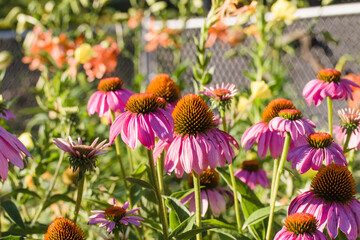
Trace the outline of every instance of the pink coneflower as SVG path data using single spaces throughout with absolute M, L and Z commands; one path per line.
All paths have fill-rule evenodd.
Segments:
M 90 220 L 87 224 L 91 225 L 100 223 L 99 227 L 101 228 L 107 226 L 107 232 L 110 233 L 113 231 L 117 231 L 124 232 L 125 227 L 131 224 L 138 226 L 141 225 L 140 221 L 144 221 L 144 219 L 133 215 L 138 215 L 137 211 L 138 211 L 142 208 L 137 208 L 127 211 L 126 211 L 129 206 L 129 202 L 127 202 L 121 207 L 116 205 L 116 200 L 114 197 L 113 202 L 113 206 L 107 208 L 103 211 L 99 210 L 90 211 L 97 214 L 89 216 Z
M 333 141 L 333 139 L 330 134 L 321 132 L 315 133 L 309 135 L 307 139 L 307 144 L 299 146 L 291 150 L 290 151 L 287 157 L 288 162 L 289 161 L 293 160 L 292 165 L 293 169 L 295 168 L 300 171 L 300 175 L 306 172 L 311 168 L 316 171 L 322 167 L 323 161 L 325 161 L 325 165 L 330 165 L 334 161 L 335 165 L 336 164 L 347 166 L 347 162 L 345 157 L 341 146 Z
M 321 169 L 314 178 L 311 184 L 311 190 L 303 193 L 295 198 L 291 203 L 289 207 L 289 214 L 301 212 L 313 214 L 319 222 L 319 230 L 323 231 L 326 225 L 329 236 L 333 239 L 337 237 L 339 228 L 343 232 L 344 232 L 348 239 L 355 240 L 360 234 L 360 218 L 359 214 L 360 210 L 360 202 L 355 198 L 356 190 L 356 185 L 351 173 L 346 167 L 336 164 L 332 164 Z
M 246 161 L 242 162 L 241 167 L 241 169 L 237 171 L 234 175 L 249 186 L 253 191 L 254 189 L 256 184 L 257 184 L 261 185 L 264 189 L 270 186 L 270 182 L 267 177 L 266 172 L 262 169 L 260 169 L 259 162 L 255 160 L 250 160 L 252 161 Z
M 198 175 L 209 168 L 216 168 L 217 164 L 224 166 L 226 162 L 231 163 L 235 156 L 235 153 L 231 145 L 239 148 L 238 144 L 234 138 L 228 134 L 214 127 L 213 114 L 203 99 L 196 95 L 190 94 L 183 97 L 176 106 L 172 115 L 174 119 L 174 137 L 171 143 L 164 143 L 164 140 L 160 140 L 154 151 L 154 157 L 157 158 L 159 153 L 165 148 L 167 149 L 165 160 L 165 169 L 168 174 L 175 170 L 176 176 L 181 177 L 184 171 L 189 174 L 194 170 Z
M 282 148 L 284 144 L 284 137 L 281 133 L 277 132 L 270 131 L 269 127 L 269 123 L 273 118 L 278 117 L 281 110 L 288 109 L 295 109 L 295 107 L 291 101 L 286 99 L 279 98 L 274 100 L 270 102 L 264 110 L 262 116 L 263 121 L 255 124 L 245 131 L 241 139 L 241 144 L 243 148 L 247 151 L 253 146 L 255 142 L 258 144 L 258 153 L 261 158 L 265 158 L 267 154 L 269 148 L 271 155 L 274 159 L 279 157 L 282 151 Z
M 233 200 L 233 196 L 231 192 L 219 186 L 220 181 L 219 174 L 213 169 L 207 169 L 200 174 L 201 197 L 201 216 L 204 217 L 208 209 L 209 204 L 212 212 L 215 217 L 219 217 L 222 212 L 223 214 L 226 210 L 226 201 L 224 198 L 224 196 L 228 198 L 231 203 Z M 190 202 L 190 212 L 192 215 L 195 211 L 195 193 L 193 192 L 188 195 L 179 201 L 184 205 Z M 193 174 L 191 173 L 188 178 L 188 182 L 189 188 L 193 188 Z
M 24 145 L 13 135 L 8 132 L 3 128 L 0 125 L 0 146 L 2 150 L 0 156 L 0 176 L 3 182 L 7 179 L 8 173 L 8 162 L 10 162 L 21 169 L 24 167 L 24 161 L 26 162 L 25 156 L 28 156 L 32 158 L 32 156 L 28 151 Z
M 105 116 L 105 115 L 109 114 L 109 110 L 116 111 L 124 112 L 127 100 L 134 94 L 129 90 L 123 88 L 123 82 L 117 77 L 112 78 L 106 78 L 101 80 L 98 85 L 98 90 L 90 98 L 87 105 L 87 109 L 89 116 L 90 116 L 96 113 L 101 117 Z
M 279 117 L 276 117 L 272 119 L 269 123 L 269 129 L 272 131 L 278 131 L 283 133 L 287 132 L 290 133 L 292 140 L 295 141 L 302 136 L 307 136 L 310 134 L 314 133 L 314 128 L 316 128 L 316 126 L 311 120 L 304 118 L 302 118 L 302 114 L 301 111 L 293 109 L 284 109 L 286 110 L 282 110 L 278 113 Z
M 334 69 L 323 69 L 317 74 L 318 79 L 312 80 L 306 84 L 303 90 L 303 95 L 309 106 L 314 101 L 315 106 L 319 106 L 324 98 L 329 97 L 333 99 L 347 100 L 348 98 L 353 99 L 352 93 L 353 91 L 351 87 L 355 87 L 359 88 L 359 86 L 354 82 L 344 78 L 341 78 L 341 73 Z
M 209 97 L 218 101 L 227 103 L 228 102 L 230 103 L 232 98 L 237 94 L 237 89 L 236 89 L 234 84 L 226 84 L 226 86 L 223 82 L 221 85 L 217 84 L 216 83 L 216 88 L 212 87 L 206 88 L 208 87 L 204 87 L 205 91 L 200 91 L 199 93 L 203 94 Z
M 7 110 L 3 110 L 0 114 L 0 117 L 4 119 L 4 120 L 15 119 L 15 117 L 13 113 Z
M 137 140 L 148 149 L 151 150 L 155 148 L 155 136 L 164 141 L 171 141 L 174 129 L 174 123 L 171 114 L 160 107 L 164 107 L 164 102 L 152 93 L 142 93 L 140 94 L 135 94 L 129 98 L 125 108 L 127 111 L 118 116 L 110 128 L 110 141 L 112 144 L 117 135 L 121 134 L 122 139 L 130 148 L 135 149 L 137 145 Z
M 338 111 L 338 114 L 340 118 L 341 126 L 334 126 L 334 136 L 335 134 L 337 140 L 340 142 L 344 141 L 345 144 L 347 149 L 354 149 L 359 150 L 360 144 L 360 114 L 359 110 L 353 109 L 348 108 L 350 109 L 345 108 Z M 350 133 L 350 138 L 348 139 L 348 137 Z M 349 141 L 346 143 L 347 140 Z
M 295 213 L 287 217 L 283 224 L 283 228 L 278 232 L 274 238 L 274 240 L 308 240 L 312 239 L 321 240 L 327 240 L 326 236 L 316 228 L 318 228 L 318 222 L 313 215 L 306 213 Z
M 91 145 L 83 145 L 82 140 L 78 137 L 78 144 L 75 143 L 71 137 L 69 137 L 69 143 L 64 139 L 60 138 L 56 139 L 53 139 L 53 143 L 58 147 L 64 151 L 70 153 L 69 162 L 70 160 L 70 165 L 73 169 L 74 173 L 78 168 L 80 171 L 80 176 L 86 171 L 93 171 L 96 167 L 97 156 L 105 153 L 108 151 L 104 151 L 104 147 L 105 149 L 109 145 L 104 143 L 108 140 L 103 141 L 96 146 L 99 138 L 96 138 Z
M 166 105 L 165 110 L 170 111 L 168 112 L 172 113 L 177 103 L 181 96 L 181 93 L 179 88 L 176 83 L 172 80 L 168 74 L 157 74 L 152 80 L 148 86 L 146 92 L 151 93 L 160 98 L 162 98 L 166 101 Z

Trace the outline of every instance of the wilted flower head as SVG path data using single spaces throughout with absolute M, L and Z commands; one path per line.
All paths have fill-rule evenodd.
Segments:
M 226 107 L 229 107 L 231 103 L 232 98 L 237 94 L 237 89 L 236 89 L 234 84 L 226 84 L 226 86 L 223 82 L 221 85 L 217 84 L 216 83 L 216 88 L 212 87 L 204 87 L 205 91 L 198 92 L 207 96 L 210 97 L 213 102 L 213 107 L 217 106 L 218 105 Z
M 229 198 L 230 202 L 233 203 L 233 196 L 230 191 L 228 191 L 219 185 L 220 181 L 219 174 L 213 169 L 207 169 L 200 174 L 201 197 L 202 201 L 201 208 L 201 216 L 204 217 L 208 209 L 209 205 L 212 212 L 215 217 L 219 217 L 222 212 L 223 214 L 226 210 L 226 202 L 224 198 L 225 197 Z M 193 213 L 195 212 L 195 195 L 193 191 L 179 201 L 184 204 L 190 202 L 190 212 Z M 189 188 L 194 188 L 193 181 L 193 175 L 194 174 L 190 173 L 188 179 L 188 184 Z
M 105 153 L 108 151 L 104 151 L 104 148 L 108 147 L 108 144 L 105 144 L 106 140 L 103 141 L 96 146 L 99 138 L 96 138 L 91 145 L 83 145 L 82 140 L 78 137 L 78 144 L 75 143 L 71 137 L 69 137 L 69 143 L 64 139 L 60 138 L 56 139 L 53 139 L 53 143 L 58 147 L 64 151 L 69 153 L 70 155 L 69 157 L 70 165 L 73 169 L 74 173 L 78 168 L 80 172 L 79 178 L 81 178 L 83 173 L 87 171 L 93 171 L 96 167 L 97 156 Z
M 318 230 L 318 222 L 313 215 L 306 213 L 296 213 L 289 215 L 283 224 L 283 228 L 278 232 L 274 238 L 274 240 L 308 240 L 312 239 L 323 240 L 327 240 L 326 236 Z
M 273 12 L 274 20 L 281 21 L 285 21 L 285 23 L 289 24 L 293 23 L 291 22 L 297 18 L 294 15 L 297 9 L 296 5 L 289 1 L 285 0 L 278 0 L 272 5 L 271 10 L 272 14 Z
M 74 223 L 72 221 L 65 218 L 58 218 L 52 222 L 48 228 L 43 240 L 84 240 L 87 238 L 81 228 Z
M 341 78 L 341 73 L 334 69 L 323 69 L 317 75 L 318 79 L 312 80 L 306 84 L 303 90 L 303 95 L 309 106 L 310 106 L 313 101 L 316 107 L 321 103 L 324 98 L 330 97 L 330 99 L 334 99 L 347 100 L 348 98 L 353 99 L 352 93 L 353 91 L 352 87 L 360 88 L 360 86 L 355 83 L 354 82 L 344 78 Z
M 100 223 L 99 227 L 101 228 L 107 226 L 107 232 L 110 233 L 113 231 L 119 231 L 124 232 L 129 223 L 137 226 L 141 225 L 140 221 L 144 221 L 144 219 L 133 215 L 138 215 L 137 211 L 138 211 L 142 208 L 137 208 L 127 211 L 126 211 L 129 206 L 129 202 L 127 202 L 121 207 L 116 205 L 116 200 L 114 197 L 113 202 L 113 206 L 109 207 L 104 210 L 94 210 L 90 212 L 95 213 L 95 215 L 89 216 L 90 220 L 87 224 L 91 225 Z

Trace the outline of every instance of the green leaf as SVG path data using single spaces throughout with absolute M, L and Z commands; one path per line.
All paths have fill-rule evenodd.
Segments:
M 206 227 L 199 228 L 197 229 L 193 229 L 186 232 L 180 234 L 175 237 L 178 240 L 183 239 L 187 239 L 185 240 L 191 239 L 191 238 L 196 236 L 197 234 L 201 233 L 210 229 L 217 228 L 216 226 L 208 226 Z
M 255 211 L 248 217 L 244 223 L 243 228 L 244 229 L 248 226 L 250 226 L 259 222 L 267 218 L 269 218 L 268 217 L 270 213 L 270 206 L 268 206 L 263 208 L 262 208 Z M 279 211 L 287 208 L 289 206 L 285 205 L 283 206 L 276 206 L 274 212 L 278 212 Z
M 161 225 L 155 221 L 151 219 L 147 218 L 145 218 L 143 217 L 144 220 L 142 224 L 147 226 L 152 229 L 160 233 L 162 233 L 163 230 L 162 229 Z
M 173 238 L 174 237 L 176 238 L 177 235 L 181 234 L 182 231 L 187 230 L 187 231 L 192 229 L 194 225 L 195 219 L 195 215 L 193 215 L 178 225 L 177 227 L 173 228 L 171 229 L 173 229 L 170 235 L 169 234 L 169 239 Z
M 184 198 L 185 197 L 191 193 L 194 192 L 194 188 L 189 188 L 191 189 L 188 189 L 176 192 L 172 194 L 171 193 L 171 197 L 178 199 Z
M 180 222 L 176 213 L 175 210 L 171 209 L 169 215 L 169 222 L 170 228 L 173 232 L 180 224 Z
M 126 177 L 128 178 L 125 178 L 125 180 L 137 185 L 141 186 L 141 187 L 149 189 L 154 190 L 153 186 L 147 182 L 140 179 L 130 177 Z
M 65 194 L 58 194 L 51 196 L 49 199 L 44 205 L 43 209 L 45 209 L 52 204 L 59 201 L 62 201 L 74 203 L 76 202 L 71 198 Z
M 105 208 L 112 206 L 112 205 L 108 203 L 105 201 L 103 201 L 95 199 L 86 199 L 86 201 L 92 202 L 97 204 L 97 205 L 101 206 Z
M 10 196 L 17 195 L 15 194 L 21 193 L 31 195 L 37 198 L 41 198 L 40 197 L 37 193 L 24 188 L 18 188 L 20 189 L 16 189 L 11 192 L 8 193 L 1 196 L 0 197 L 0 198 L 4 198 Z
M 210 231 L 218 233 L 221 238 L 219 239 L 224 240 L 228 239 L 231 240 L 250 240 L 250 239 L 243 235 L 240 235 L 237 230 L 224 229 L 216 228 L 215 229 L 211 229 Z
M 139 179 L 140 178 L 145 174 L 148 168 L 148 166 L 144 164 L 143 164 L 139 165 L 139 166 L 132 175 L 132 177 Z
M 18 210 L 16 206 L 12 201 L 8 200 L 7 201 L 1 202 L 1 206 L 6 212 L 13 221 L 19 226 L 24 229 L 25 227 L 24 223 Z
M 324 38 L 327 42 L 332 42 L 336 44 L 337 45 L 339 44 L 339 40 L 336 40 L 329 31 L 323 31 L 322 34 Z
M 177 199 L 172 197 L 164 196 L 166 199 L 166 204 L 169 208 L 174 209 L 178 217 L 181 222 L 185 221 L 186 219 L 190 217 L 190 213 L 186 207 Z
M 133 205 L 137 203 L 140 199 L 142 195 L 143 191 L 143 190 L 140 186 L 136 185 L 133 185 L 130 190 L 130 197 Z
M 202 223 L 207 224 L 213 225 L 228 229 L 237 231 L 237 227 L 236 226 L 225 223 L 217 219 L 205 219 L 207 220 L 203 220 Z
M 322 0 L 321 3 L 322 6 L 330 5 L 333 1 L 334 0 Z

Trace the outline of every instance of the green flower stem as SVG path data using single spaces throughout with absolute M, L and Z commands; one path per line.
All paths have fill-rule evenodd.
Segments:
M 164 163 L 165 153 L 163 150 L 163 153 L 162 153 L 160 158 L 158 159 L 157 166 L 157 170 L 159 185 L 159 189 L 162 195 L 163 193 L 164 195 L 164 186 L 163 175 Z
M 60 171 L 61 166 L 65 155 L 65 151 L 61 151 L 61 152 L 57 166 L 51 182 L 47 192 L 46 191 L 45 197 L 41 203 L 40 204 L 38 210 L 35 215 L 33 219 L 32 218 L 31 226 L 33 226 L 36 222 L 40 216 L 47 201 L 48 201 L 53 190 L 58 176 Z M 70 134 L 71 128 L 71 123 L 69 123 L 66 130 L 65 138 L 68 138 Z
M 85 173 L 79 175 L 82 175 L 82 178 L 79 180 L 78 185 L 77 198 L 75 207 L 74 216 L 73 222 L 76 224 L 77 219 L 81 204 L 83 194 L 85 179 Z
M 345 143 L 343 148 L 343 152 L 345 153 L 349 151 L 348 146 L 352 133 L 352 132 L 348 133 L 347 132 Z
M 332 99 L 329 98 L 331 97 L 327 97 L 328 114 L 328 118 L 329 132 L 332 137 L 333 135 L 333 108 Z
M 283 171 L 284 165 L 286 161 L 290 144 L 291 140 L 291 136 L 290 133 L 286 133 L 286 135 L 282 153 L 280 161 L 279 168 L 276 174 L 276 177 L 274 186 L 274 190 L 272 190 L 273 194 L 270 205 L 270 214 L 268 224 L 267 232 L 266 236 L 266 240 L 271 240 L 272 230 L 274 219 L 274 212 L 276 199 L 280 183 L 280 178 Z
M 354 164 L 354 160 L 355 150 L 351 150 L 349 153 L 348 162 L 348 168 L 351 173 L 353 173 Z
M 279 159 L 277 158 L 275 159 L 274 160 L 273 172 L 272 176 L 271 191 L 270 198 L 270 202 L 272 202 L 274 189 L 276 176 L 278 169 L 279 163 Z
M 129 162 L 130 172 L 133 173 L 134 169 L 133 157 L 132 153 L 132 149 L 128 146 L 126 144 L 127 150 L 127 151 Z
M 234 172 L 233 165 L 231 162 L 229 165 L 229 169 L 232 185 L 233 189 L 234 201 L 235 210 L 237 225 L 239 233 L 242 233 L 242 226 L 240 214 L 240 208 L 238 198 L 237 190 L 236 177 L 234 176 Z M 222 107 L 220 112 L 222 120 L 223 126 L 224 131 L 227 132 L 227 128 L 225 112 L 225 108 L 223 107 Z
M 160 220 L 162 224 L 163 228 L 163 239 L 166 240 L 168 239 L 168 228 L 166 212 L 165 203 L 163 199 L 161 194 L 159 185 L 158 180 L 156 175 L 156 171 L 154 163 L 153 154 L 152 150 L 147 150 L 150 167 L 150 174 L 152 179 L 151 179 L 154 185 L 154 189 L 156 197 L 158 201 L 159 209 Z
M 120 167 L 122 175 L 124 182 L 124 184 L 126 192 L 127 199 L 130 205 L 130 208 L 132 208 L 132 203 L 130 195 L 130 190 L 127 181 L 125 180 L 126 176 L 126 173 L 124 165 L 122 159 L 121 154 L 120 139 L 118 135 L 115 139 L 115 146 L 116 152 L 120 165 Z M 115 114 L 114 111 L 110 110 L 112 122 L 114 122 L 115 118 Z
M 201 198 L 200 181 L 200 177 L 197 173 L 193 172 L 193 180 L 195 195 L 195 206 L 196 208 L 195 213 L 195 217 L 197 229 L 202 227 L 201 218 Z M 200 233 L 196 235 L 196 240 L 202 240 L 202 234 Z
M 114 240 L 120 240 L 120 236 L 119 231 L 115 231 L 114 234 Z

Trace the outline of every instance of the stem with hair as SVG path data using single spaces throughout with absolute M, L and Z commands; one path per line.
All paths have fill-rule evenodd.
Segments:
M 156 171 L 154 163 L 153 154 L 152 150 L 147 150 L 150 167 L 150 175 L 152 179 L 150 180 L 152 181 L 154 185 L 154 189 L 156 197 L 158 201 L 159 209 L 160 220 L 162 224 L 163 228 L 163 236 L 164 240 L 167 240 L 168 238 L 168 228 L 166 212 L 165 203 L 163 199 L 161 194 L 159 185 L 158 180 L 156 175 Z
M 276 199 L 280 183 L 280 178 L 282 174 L 284 166 L 285 163 L 287 158 L 289 147 L 290 147 L 291 137 L 290 133 L 287 132 L 286 135 L 282 153 L 280 161 L 279 168 L 276 174 L 276 178 L 274 187 L 273 196 L 270 203 L 270 212 L 266 237 L 266 240 L 271 240 L 272 231 L 274 219 L 274 214 Z
M 62 150 L 61 152 L 57 166 L 54 174 L 49 188 L 45 195 L 45 197 L 41 203 L 33 219 L 32 218 L 31 226 L 33 226 L 40 216 L 45 205 L 47 201 L 48 201 L 53 190 L 62 164 L 65 154 L 64 150 L 63 152 Z M 72 123 L 70 122 L 66 130 L 65 138 L 69 137 L 71 129 L 71 125 Z
M 239 233 L 242 233 L 242 224 L 240 214 L 240 208 L 238 198 L 237 189 L 236 178 L 234 174 L 233 164 L 231 163 L 229 163 L 229 169 L 232 185 L 233 189 L 234 201 L 235 210 L 237 226 Z M 224 131 L 227 132 L 227 128 L 225 112 L 225 108 L 224 105 L 221 109 L 220 113 L 221 115 L 223 126 Z
M 127 201 L 129 202 L 130 206 L 131 209 L 133 207 L 130 195 L 130 190 L 127 181 L 125 180 L 126 176 L 125 168 L 122 159 L 121 154 L 120 139 L 118 135 L 115 139 L 115 144 L 116 154 L 120 164 L 120 167 L 123 179 L 126 192 Z M 112 122 L 116 121 L 115 120 L 115 115 L 114 111 L 110 110 Z
M 333 135 L 333 108 L 332 99 L 329 97 L 327 97 L 327 101 L 328 113 L 328 122 L 329 132 L 332 137 Z
M 195 215 L 195 219 L 197 228 L 201 228 L 202 227 L 201 218 L 201 198 L 200 181 L 200 177 L 197 173 L 193 172 L 193 180 L 195 195 L 195 208 L 196 206 Z M 202 240 L 202 233 L 198 233 L 196 236 L 196 240 Z
M 349 153 L 348 164 L 348 168 L 351 173 L 353 173 L 354 164 L 354 160 L 355 150 L 351 150 Z
M 78 183 L 78 185 L 77 198 L 75 207 L 74 216 L 73 222 L 76 224 L 77 219 L 81 204 L 83 193 L 84 186 L 85 180 L 85 172 L 84 172 L 81 174 L 78 175 L 82 177 L 81 178 Z M 80 170 L 81 172 L 81 169 Z

